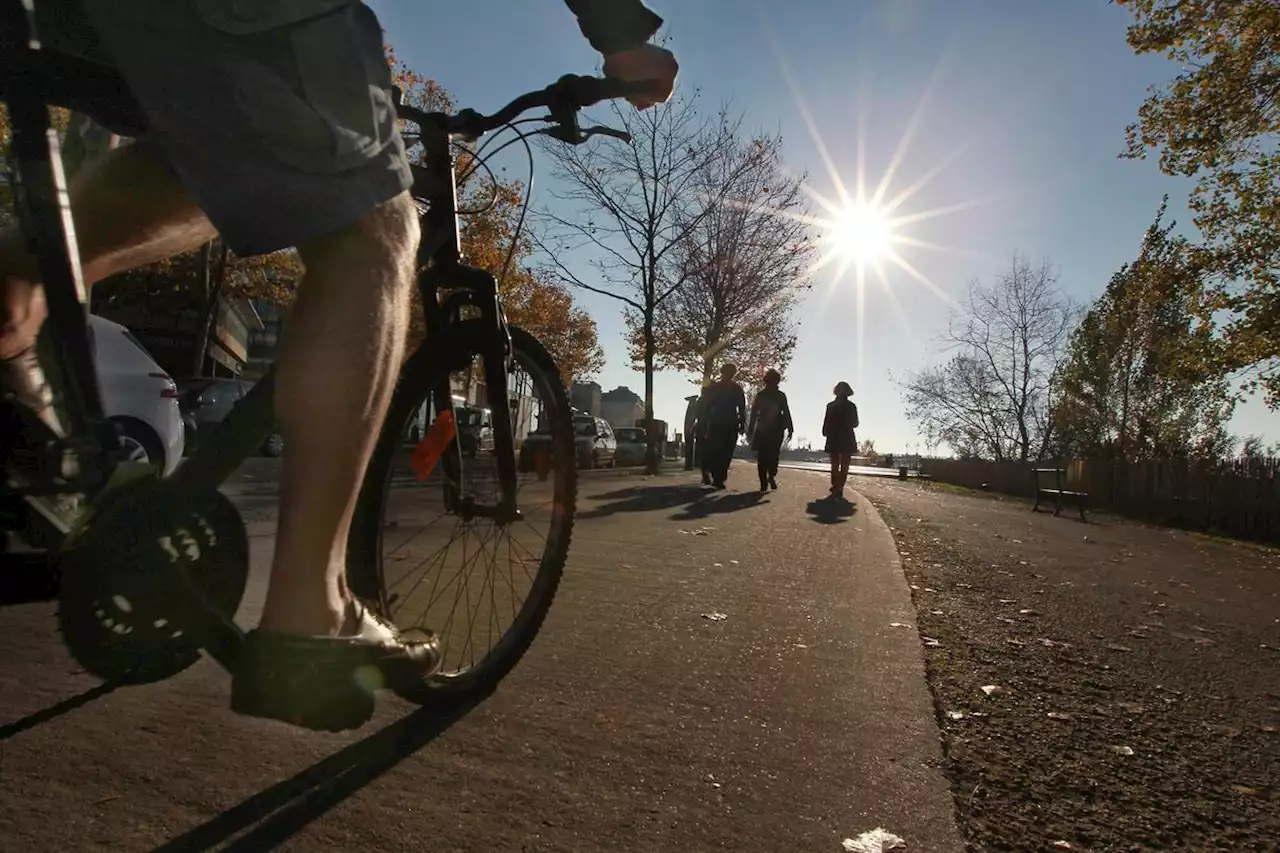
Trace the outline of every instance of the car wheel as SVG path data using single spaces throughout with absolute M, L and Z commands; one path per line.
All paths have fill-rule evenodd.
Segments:
M 116 421 L 120 428 L 120 439 L 124 453 L 124 461 L 147 464 L 158 471 L 163 471 L 164 461 L 164 453 L 158 437 L 146 425 L 132 421 Z
M 265 440 L 262 446 L 262 450 L 263 454 L 269 457 L 278 457 L 282 455 L 284 448 L 284 439 L 282 433 L 278 430 Z

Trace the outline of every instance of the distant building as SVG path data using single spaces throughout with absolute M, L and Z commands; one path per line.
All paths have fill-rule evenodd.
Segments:
M 602 390 L 600 385 L 595 382 L 574 382 L 570 392 L 571 407 L 586 412 L 595 417 L 601 417 Z
M 599 415 L 615 427 L 629 427 L 642 426 L 645 416 L 643 399 L 625 386 L 621 386 L 600 396 L 600 411 Z

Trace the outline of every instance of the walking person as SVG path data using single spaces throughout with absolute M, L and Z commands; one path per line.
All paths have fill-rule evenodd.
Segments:
M 847 382 L 840 381 L 833 390 L 835 398 L 827 405 L 822 434 L 826 437 L 825 450 L 831 457 L 831 496 L 842 496 L 851 459 L 857 449 L 857 444 L 855 431 L 859 424 L 857 407 L 849 398 L 853 396 L 853 390 Z
M 703 393 L 699 411 L 700 433 L 703 437 L 704 483 L 709 478 L 715 489 L 724 489 L 738 436 L 745 433 L 747 411 L 744 390 L 734 379 L 737 371 L 736 365 L 727 362 L 721 367 L 719 379 L 708 386 Z
M 751 446 L 757 455 L 757 466 L 761 493 L 770 488 L 777 490 L 777 476 L 781 447 L 785 435 L 787 440 L 793 437 L 794 429 L 786 394 L 779 389 L 781 376 L 777 370 L 770 368 L 764 375 L 764 388 L 756 396 L 752 404 L 748 432 L 751 437 Z
M 686 471 L 692 471 L 695 462 L 696 440 L 695 432 L 697 424 L 697 418 L 700 395 L 696 394 L 685 398 L 688 404 L 686 410 L 684 421 L 684 466 Z

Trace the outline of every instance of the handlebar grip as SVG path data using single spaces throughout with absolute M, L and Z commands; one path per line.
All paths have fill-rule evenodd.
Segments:
M 579 108 L 585 108 L 602 101 L 664 92 L 665 86 L 658 80 L 627 81 L 608 78 L 575 76 L 561 79 L 568 83 L 572 93 L 572 99 Z

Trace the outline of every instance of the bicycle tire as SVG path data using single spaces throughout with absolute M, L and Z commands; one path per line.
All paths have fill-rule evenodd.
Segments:
M 528 598 L 499 642 L 480 662 L 462 673 L 439 674 L 411 688 L 400 684 L 392 689 L 403 698 L 422 706 L 451 707 L 474 703 L 488 696 L 525 655 L 538 633 L 557 592 L 569 550 L 574 520 L 577 482 L 571 407 L 556 362 L 534 336 L 516 327 L 510 327 L 513 355 L 519 365 L 534 368 L 542 378 L 550 413 L 553 488 L 552 525 Z M 383 530 L 392 470 L 398 452 L 403 453 L 405 425 L 451 371 L 451 364 L 423 365 L 418 355 L 408 361 L 401 375 L 361 491 L 348 546 L 348 580 L 354 594 L 392 620 L 383 570 Z M 479 354 L 489 332 L 478 324 L 475 329 L 460 328 L 455 336 L 456 357 L 463 362 Z

